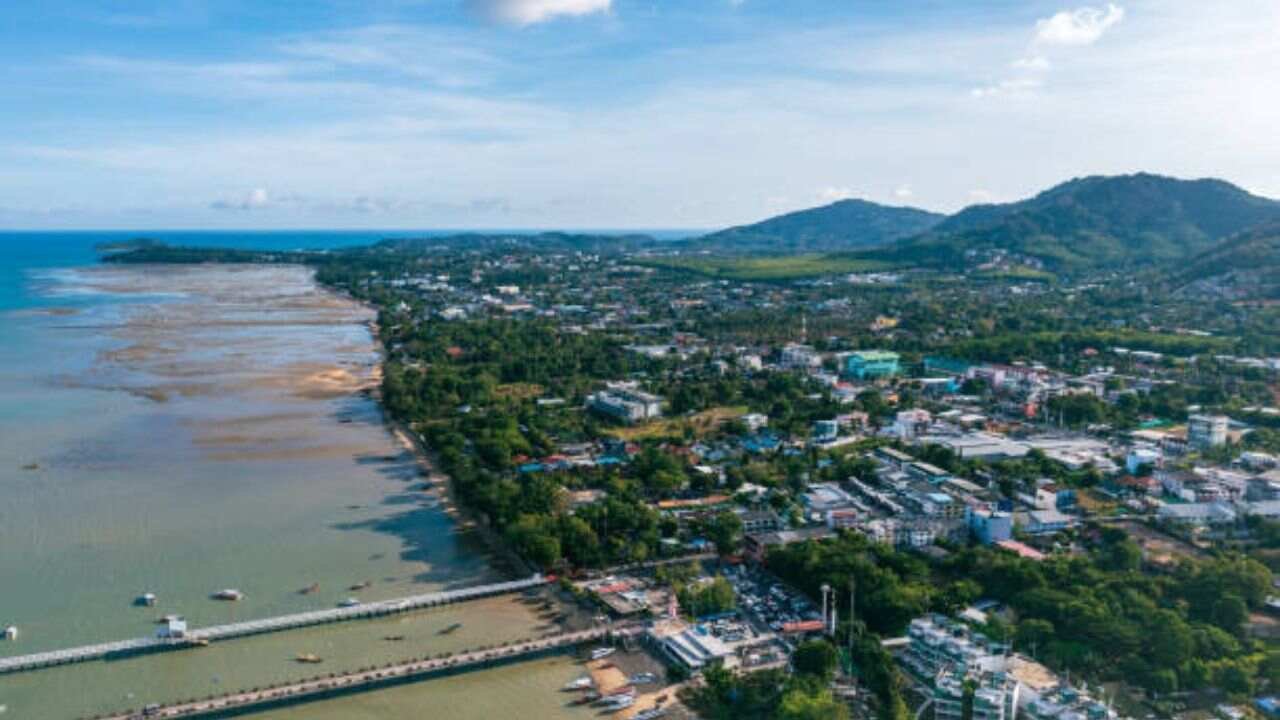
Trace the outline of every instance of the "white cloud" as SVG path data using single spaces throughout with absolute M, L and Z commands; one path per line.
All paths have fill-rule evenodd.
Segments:
M 978 204 L 989 204 L 995 202 L 996 198 L 995 194 L 988 190 L 980 188 L 976 188 L 968 191 L 968 198 L 971 203 Z
M 1090 45 L 1100 39 L 1108 30 L 1122 21 L 1126 15 L 1123 8 L 1114 4 L 1108 4 L 1106 8 L 1084 7 L 1073 10 L 1064 10 L 1037 22 L 1035 40 L 1037 44 L 1068 46 Z
M 1015 60 L 1011 65 L 1015 70 L 1019 70 L 1035 72 L 1043 72 L 1048 71 L 1051 67 L 1050 61 L 1044 55 L 1033 55 Z
M 831 203 L 843 200 L 852 199 L 856 197 L 856 193 L 850 187 L 826 187 L 819 190 L 817 194 L 818 199 L 824 203 Z
M 1043 84 L 1040 80 L 1033 78 L 1018 78 L 1007 79 L 987 85 L 975 88 L 971 91 L 971 96 L 978 99 L 1008 95 L 1023 94 L 1039 89 Z
M 271 205 L 273 201 L 266 188 L 255 188 L 236 198 L 224 198 L 211 203 L 212 208 L 218 210 L 252 210 L 265 208 Z
M 900 200 L 904 200 L 912 198 L 914 196 L 914 192 L 910 186 L 911 185 L 903 185 L 894 190 L 894 197 Z
M 497 21 L 523 26 L 544 22 L 561 16 L 572 17 L 582 16 L 609 11 L 613 0 L 470 0 L 471 5 L 485 15 Z

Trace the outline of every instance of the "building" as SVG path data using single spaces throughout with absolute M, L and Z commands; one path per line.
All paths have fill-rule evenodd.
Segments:
M 844 371 L 846 375 L 859 379 L 877 379 L 895 376 L 900 373 L 899 355 L 893 352 L 878 350 L 852 352 L 845 359 Z
M 913 440 L 917 435 L 926 431 L 932 421 L 932 415 L 926 410 L 917 408 L 898 412 L 895 417 L 895 421 L 889 430 L 891 434 L 905 441 Z
M 982 544 L 989 545 L 1011 539 L 1013 526 L 1011 513 L 991 509 L 969 507 L 967 511 L 968 526 L 974 537 Z
M 1237 522 L 1238 514 L 1232 506 L 1223 502 L 1211 503 L 1172 503 L 1161 506 L 1157 512 L 1157 518 L 1161 521 L 1174 524 L 1200 526 L 1230 524 Z
M 754 534 L 775 531 L 781 528 L 781 521 L 777 513 L 771 510 L 762 511 L 745 511 L 739 513 L 743 528 L 743 534 Z
M 818 420 L 814 425 L 812 438 L 815 443 L 828 443 L 833 442 L 839 437 L 839 422 L 836 420 Z
M 1188 443 L 1192 448 L 1202 449 L 1226 445 L 1229 423 L 1227 416 L 1193 415 L 1188 418 L 1187 433 Z
M 1054 534 L 1075 526 L 1077 518 L 1065 514 L 1055 509 L 1037 510 L 1026 513 L 1026 519 L 1021 525 L 1022 529 L 1029 535 L 1045 535 Z
M 822 366 L 821 357 L 811 346 L 791 343 L 787 345 L 781 350 L 780 359 L 780 365 L 785 368 L 794 369 L 809 369 Z
M 732 650 L 710 633 L 695 627 L 663 637 L 654 636 L 654 640 L 673 660 L 690 670 L 699 670 L 713 662 L 723 662 L 734 656 Z
M 635 383 L 610 383 L 604 391 L 589 396 L 588 405 L 592 410 L 627 423 L 635 423 L 656 418 L 661 416 L 661 398 L 652 394 L 640 391 Z
M 1143 467 L 1154 470 L 1160 463 L 1162 459 L 1162 455 L 1158 449 L 1153 447 L 1143 447 L 1139 446 L 1132 449 L 1129 453 L 1126 459 L 1126 469 L 1129 474 L 1136 476 Z

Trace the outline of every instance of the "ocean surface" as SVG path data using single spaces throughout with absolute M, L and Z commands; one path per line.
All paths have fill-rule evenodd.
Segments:
M 332 606 L 349 597 L 373 600 L 491 581 L 500 576 L 479 541 L 456 526 L 416 461 L 388 431 L 376 404 L 364 390 L 376 384 L 380 359 L 370 331 L 371 310 L 317 288 L 306 268 L 226 266 L 150 267 L 100 265 L 94 245 L 133 238 L 133 233 L 0 233 L 0 626 L 17 625 L 19 639 L 0 642 L 0 657 L 150 635 L 160 614 L 183 614 L 194 627 Z M 14 718 L 72 718 L 315 674 L 292 660 L 301 651 L 324 655 L 326 671 L 526 636 L 542 621 L 524 604 L 487 602 L 392 620 L 405 643 L 386 643 L 386 622 L 353 623 L 219 643 L 209 648 L 0 676 L 0 713 Z M 368 244 L 397 232 L 149 233 L 145 235 L 175 244 L 272 249 L 327 248 Z M 329 717 L 414 717 L 424 701 L 465 698 L 475 678 L 433 680 L 393 693 L 343 699 Z M 493 694 L 494 716 L 532 690 L 550 693 L 573 674 L 572 664 L 546 661 L 528 672 L 494 671 L 514 697 Z M 564 717 L 559 699 L 551 695 L 530 707 L 551 708 L 530 717 Z M 470 698 L 453 718 L 485 715 L 485 703 Z M 225 587 L 241 590 L 246 599 L 232 604 L 209 596 Z M 159 596 L 156 608 L 139 607 L 133 601 L 145 591 Z M 438 626 L 462 622 L 463 630 L 442 637 Z M 287 716 L 311 717 L 302 707 Z

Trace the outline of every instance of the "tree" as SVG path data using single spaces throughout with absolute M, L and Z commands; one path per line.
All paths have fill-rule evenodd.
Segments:
M 824 682 L 829 681 L 834 674 L 838 663 L 838 655 L 835 647 L 825 640 L 813 640 L 801 644 L 793 654 L 792 659 L 793 667 L 798 674 L 811 676 L 820 679 Z
M 1099 551 L 1099 564 L 1106 569 L 1123 572 L 1134 571 L 1140 569 L 1142 558 L 1142 552 L 1140 547 L 1131 540 L 1125 538 L 1116 542 L 1107 544 Z
M 723 556 L 729 555 L 736 551 L 743 528 L 742 520 L 737 514 L 730 511 L 722 511 L 715 516 L 707 526 L 707 531 L 710 539 L 716 547 L 718 553 Z
M 1034 651 L 1038 648 L 1044 649 L 1053 638 L 1055 633 L 1054 625 L 1050 622 L 1043 619 L 1032 618 L 1019 623 L 1015 634 L 1016 644 L 1024 650 Z
M 1233 594 L 1227 594 L 1218 599 L 1213 606 L 1212 619 L 1217 626 L 1230 633 L 1236 635 L 1240 634 L 1244 624 L 1248 618 L 1248 608 L 1245 602 L 1240 596 Z
M 801 689 L 794 689 L 784 694 L 775 716 L 779 720 L 846 720 L 849 716 L 847 707 L 837 701 L 828 689 L 808 691 Z

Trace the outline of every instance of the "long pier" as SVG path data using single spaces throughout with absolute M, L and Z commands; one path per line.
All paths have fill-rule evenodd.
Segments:
M 193 647 L 220 640 L 358 619 L 372 618 L 522 591 L 547 584 L 550 580 L 540 573 L 525 579 L 361 604 L 354 606 L 312 611 L 191 630 L 180 638 L 150 637 L 99 644 L 0 659 L 0 675 L 54 666 L 88 661 L 131 654 Z
M 348 693 L 361 692 L 416 681 L 438 673 L 457 672 L 558 652 L 580 645 L 638 632 L 638 627 L 627 626 L 610 628 L 603 627 L 514 642 L 498 646 L 433 657 L 427 657 L 339 674 L 332 674 L 299 681 L 293 681 L 270 687 L 229 693 L 224 695 L 163 705 L 152 705 L 142 710 L 130 710 L 120 714 L 100 716 L 94 720 L 135 720 L 158 718 L 184 718 L 212 715 L 223 717 L 245 714 L 274 706 L 300 703 Z

